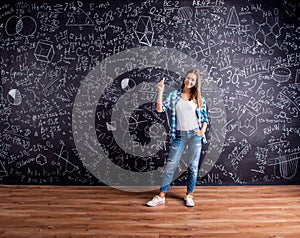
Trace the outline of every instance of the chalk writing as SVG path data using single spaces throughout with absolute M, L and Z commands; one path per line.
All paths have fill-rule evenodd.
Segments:
M 159 183 L 167 157 L 171 139 L 168 133 L 170 113 L 156 113 L 157 82 L 164 77 L 166 85 L 164 96 L 172 89 L 180 87 L 186 69 L 197 68 L 201 71 L 202 79 L 201 92 L 207 102 L 207 110 L 210 121 L 206 135 L 208 143 L 203 145 L 202 156 L 197 184 L 299 184 L 300 176 L 298 164 L 300 149 L 300 79 L 299 4 L 289 0 L 274 3 L 261 1 L 213 1 L 201 0 L 185 1 L 155 0 L 131 1 L 78 1 L 62 2 L 45 0 L 28 2 L 13 0 L 0 4 L 0 129 L 0 183 L 43 184 L 118 184 L 128 181 L 135 185 L 144 180 L 134 174 L 148 173 L 144 185 L 155 185 Z M 179 164 L 179 175 L 173 184 L 184 184 L 187 179 L 185 160 Z

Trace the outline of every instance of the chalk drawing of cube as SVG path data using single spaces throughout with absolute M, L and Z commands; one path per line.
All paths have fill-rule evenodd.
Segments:
M 257 116 L 249 110 L 247 108 L 242 115 L 238 118 L 239 124 L 238 131 L 247 136 L 251 136 L 257 129 Z
M 51 62 L 53 58 L 55 53 L 53 45 L 49 43 L 41 41 L 40 40 L 37 44 L 37 46 L 34 53 L 35 58 L 39 61 L 50 63 Z

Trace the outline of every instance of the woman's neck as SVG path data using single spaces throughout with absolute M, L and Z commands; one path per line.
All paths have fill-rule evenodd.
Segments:
M 191 89 L 183 88 L 182 91 L 182 95 L 183 99 L 187 100 L 188 102 L 191 98 Z
M 187 95 L 191 94 L 191 89 L 189 89 L 183 88 L 182 93 L 187 94 Z

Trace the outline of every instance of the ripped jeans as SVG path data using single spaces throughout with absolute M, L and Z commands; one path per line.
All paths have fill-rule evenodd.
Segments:
M 188 156 L 188 175 L 187 192 L 190 193 L 194 192 L 197 180 L 198 173 L 198 169 L 200 158 L 202 146 L 202 137 L 195 134 L 194 129 L 189 131 L 177 131 L 176 136 L 171 145 L 168 158 L 163 177 L 160 189 L 160 191 L 165 193 L 169 191 L 171 183 L 173 179 L 174 173 L 182 156 L 186 146 L 188 146 L 187 150 Z

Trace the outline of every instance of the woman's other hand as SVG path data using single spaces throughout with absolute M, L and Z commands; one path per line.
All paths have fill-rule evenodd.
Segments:
M 195 130 L 194 133 L 199 136 L 202 137 L 204 133 L 203 130 Z

